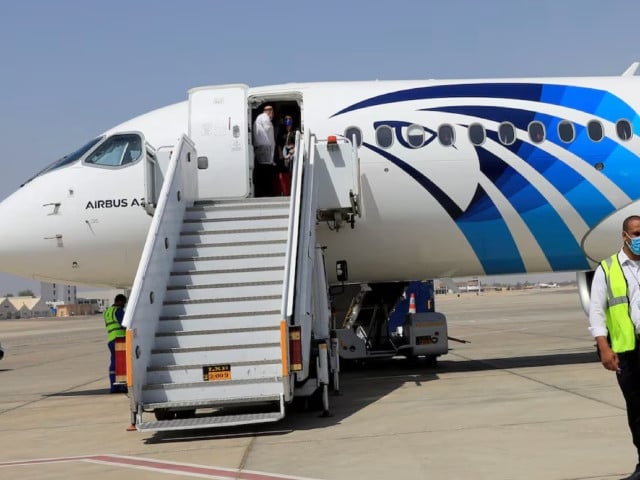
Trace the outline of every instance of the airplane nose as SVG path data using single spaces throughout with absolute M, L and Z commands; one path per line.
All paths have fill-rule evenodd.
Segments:
M 29 278 L 34 278 L 37 272 L 42 270 L 49 258 L 56 253 L 56 245 L 55 233 L 51 233 L 54 238 L 46 238 L 51 222 L 47 217 L 46 212 L 52 207 L 43 207 L 42 202 L 27 185 L 0 202 L 0 224 L 3 230 L 0 236 L 0 271 L 7 273 Z

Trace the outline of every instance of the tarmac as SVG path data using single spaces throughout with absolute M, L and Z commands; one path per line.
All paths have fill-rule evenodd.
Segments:
M 449 342 L 450 351 L 435 368 L 395 359 L 384 362 L 372 362 L 341 373 L 341 395 L 331 397 L 331 417 L 321 418 L 316 411 L 293 411 L 281 422 L 248 428 L 156 433 L 129 432 L 129 403 L 125 394 L 108 394 L 106 334 L 101 316 L 0 321 L 0 340 L 7 354 L 0 362 L 0 479 L 120 479 L 193 478 L 267 480 L 302 478 L 322 480 L 363 479 L 491 479 L 532 479 L 541 480 L 618 479 L 631 473 L 636 462 L 622 397 L 613 374 L 599 364 L 575 287 L 437 296 L 436 308 L 447 315 L 449 335 L 471 343 Z

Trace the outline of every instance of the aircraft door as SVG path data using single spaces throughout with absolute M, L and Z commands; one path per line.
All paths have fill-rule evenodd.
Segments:
M 144 160 L 145 164 L 145 210 L 152 216 L 159 199 L 159 195 L 161 190 L 164 177 L 164 172 L 159 165 L 155 150 L 154 152 L 150 146 L 147 146 Z
M 330 140 L 320 140 L 315 143 L 317 168 L 316 179 L 318 185 L 323 185 L 323 188 L 318 190 L 317 196 L 318 218 L 324 220 L 333 221 L 338 219 L 347 220 L 353 225 L 356 216 L 361 216 L 361 197 L 360 162 L 356 143 L 342 137 L 335 137 Z
M 234 85 L 203 87 L 194 88 L 189 91 L 189 136 L 194 142 L 199 156 L 198 187 L 200 198 L 239 198 L 249 196 L 251 191 L 248 116 L 247 85 Z M 206 161 L 201 160 L 206 157 Z

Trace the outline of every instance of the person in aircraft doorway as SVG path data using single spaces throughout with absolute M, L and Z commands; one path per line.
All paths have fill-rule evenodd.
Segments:
M 285 115 L 283 119 L 283 123 L 281 131 L 279 133 L 277 141 L 276 151 L 279 156 L 279 168 L 283 171 L 290 171 L 292 167 L 291 163 L 295 154 L 295 141 L 296 131 L 293 118 L 291 115 Z
M 604 368 L 616 373 L 616 377 L 626 403 L 626 407 L 628 423 L 638 455 L 635 471 L 625 480 L 640 480 L 640 216 L 634 215 L 624 219 L 621 233 L 622 247 L 619 251 L 601 262 L 595 272 L 591 288 L 589 315 L 590 332 L 596 341 L 599 355 Z
M 104 318 L 108 336 L 108 348 L 110 352 L 109 378 L 110 384 L 110 393 L 127 393 L 127 387 L 123 385 L 114 385 L 116 381 L 116 363 L 115 344 L 117 338 L 126 337 L 126 329 L 121 325 L 124 318 L 124 310 L 127 300 L 126 295 L 119 294 L 115 297 L 113 305 L 107 308 L 104 313 Z
M 257 116 L 254 122 L 253 129 L 253 134 L 254 156 L 255 160 L 253 176 L 254 181 L 255 195 L 257 197 L 270 195 L 276 171 L 276 165 L 274 161 L 275 145 L 275 138 L 274 127 L 272 121 L 274 113 L 272 106 L 267 104 L 263 108 L 262 113 Z

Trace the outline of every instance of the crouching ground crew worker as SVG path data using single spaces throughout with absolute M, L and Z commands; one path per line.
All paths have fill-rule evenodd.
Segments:
M 124 317 L 124 307 L 127 300 L 126 295 L 119 294 L 115 297 L 113 306 L 107 308 L 104 313 L 104 318 L 108 336 L 108 346 L 110 353 L 109 378 L 110 384 L 110 393 L 127 393 L 127 387 L 123 385 L 114 385 L 116 378 L 115 346 L 116 338 L 126 337 L 126 329 L 121 325 Z
M 589 317 L 590 331 L 596 341 L 601 362 L 606 369 L 614 372 L 626 403 L 627 418 L 633 441 L 638 453 L 638 458 L 635 470 L 626 480 L 640 480 L 640 293 L 640 216 L 630 216 L 624 220 L 622 228 L 622 249 L 617 253 L 602 261 L 596 271 L 592 282 Z

